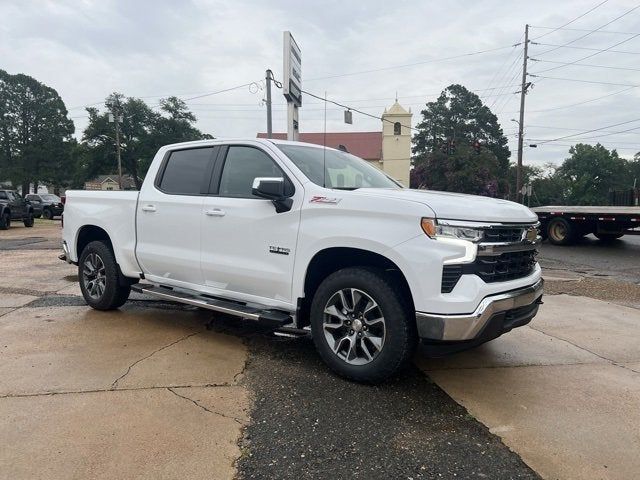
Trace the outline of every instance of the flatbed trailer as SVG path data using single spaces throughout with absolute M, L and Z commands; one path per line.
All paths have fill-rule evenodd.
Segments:
M 640 235 L 640 207 L 598 206 L 543 206 L 530 209 L 539 216 L 541 236 L 556 245 L 570 245 L 581 237 L 592 233 L 602 241 L 611 241 L 626 235 Z

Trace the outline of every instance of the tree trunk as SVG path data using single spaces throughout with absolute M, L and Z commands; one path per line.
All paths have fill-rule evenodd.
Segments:
M 38 181 L 36 180 L 35 182 L 34 180 L 33 193 L 37 194 L 38 192 Z

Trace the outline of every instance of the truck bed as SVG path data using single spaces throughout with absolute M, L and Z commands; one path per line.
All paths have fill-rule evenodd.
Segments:
M 570 213 L 583 214 L 622 215 L 640 215 L 640 206 L 636 207 L 610 206 L 543 206 L 539 207 L 530 208 L 534 213 Z

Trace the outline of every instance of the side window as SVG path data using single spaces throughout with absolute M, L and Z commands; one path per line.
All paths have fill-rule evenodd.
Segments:
M 225 161 L 220 180 L 219 195 L 228 197 L 257 198 L 251 193 L 254 179 L 258 177 L 283 177 L 283 173 L 269 156 L 260 150 L 252 147 L 236 146 L 230 146 Z
M 208 169 L 210 159 L 211 159 L 213 148 L 199 148 L 197 149 L 179 150 L 171 153 L 168 159 L 163 172 L 159 187 L 163 192 L 171 194 L 196 195 L 200 195 L 203 181 Z
M 394 135 L 401 135 L 401 129 L 402 127 L 400 122 L 395 122 L 394 125 Z
M 4 200 L 8 199 L 7 193 L 3 191 L 0 191 L 0 199 L 6 199 Z

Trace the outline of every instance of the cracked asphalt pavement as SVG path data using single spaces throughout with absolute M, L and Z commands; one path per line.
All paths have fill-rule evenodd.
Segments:
M 0 445 L 0 479 L 173 478 L 313 479 L 336 478 L 486 478 L 493 479 L 544 478 L 632 478 L 640 469 L 636 453 L 640 448 L 636 425 L 640 424 L 640 312 L 622 299 L 577 297 L 584 274 L 559 268 L 550 284 L 555 288 L 534 323 L 472 351 L 441 359 L 428 358 L 422 350 L 416 357 L 415 366 L 396 379 L 375 387 L 346 382 L 327 371 L 308 338 L 278 338 L 264 328 L 190 307 L 162 302 L 135 293 L 119 312 L 97 312 L 86 307 L 78 289 L 75 268 L 57 260 L 58 224 L 39 221 L 34 229 L 13 228 L 0 236 Z

